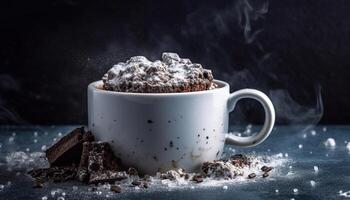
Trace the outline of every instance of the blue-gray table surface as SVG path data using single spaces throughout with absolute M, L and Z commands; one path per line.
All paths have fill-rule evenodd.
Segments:
M 281 153 L 288 161 L 279 170 L 279 176 L 272 176 L 265 179 L 257 179 L 237 184 L 225 184 L 229 187 L 225 189 L 221 186 L 191 188 L 187 187 L 176 189 L 143 189 L 133 192 L 124 192 L 111 196 L 99 195 L 88 191 L 88 187 L 76 182 L 58 183 L 52 183 L 40 189 L 32 189 L 32 179 L 25 175 L 24 169 L 18 168 L 10 169 L 5 158 L 10 152 L 21 151 L 29 153 L 41 151 L 43 145 L 49 146 L 58 135 L 65 133 L 78 126 L 31 126 L 27 127 L 4 126 L 0 128 L 0 199 L 41 199 L 46 196 L 50 199 L 58 199 L 57 195 L 53 197 L 49 193 L 58 189 L 65 192 L 65 199 L 120 199 L 293 199 L 342 199 L 346 197 L 339 194 L 339 190 L 345 192 L 350 190 L 350 151 L 346 149 L 347 141 L 350 141 L 350 126 L 320 126 L 304 131 L 295 126 L 277 126 L 269 138 L 258 146 L 250 148 L 239 148 L 232 146 L 226 146 L 225 151 L 232 154 L 232 147 L 236 153 L 242 153 L 256 155 L 275 155 Z M 325 148 L 324 141 L 328 138 L 334 138 L 336 142 L 335 148 Z M 318 166 L 319 172 L 315 173 L 314 166 Z M 310 181 L 315 181 L 315 187 L 311 186 Z M 292 192 L 297 187 L 298 192 Z

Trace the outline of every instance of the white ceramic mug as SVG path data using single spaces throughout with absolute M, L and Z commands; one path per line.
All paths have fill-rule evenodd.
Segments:
M 275 113 L 273 105 L 267 96 L 258 90 L 250 89 L 243 89 L 230 94 L 229 86 L 226 82 L 215 80 L 219 87 L 215 89 L 203 91 L 182 93 L 127 93 L 102 90 L 102 81 L 93 82 L 88 87 L 88 127 L 96 136 L 98 140 L 109 142 L 116 156 L 120 158 L 124 165 L 135 167 L 144 173 L 153 174 L 158 171 L 164 171 L 174 168 L 182 168 L 189 172 L 198 170 L 203 162 L 220 158 L 224 147 L 224 143 L 240 146 L 254 146 L 265 140 L 269 135 L 273 127 L 275 119 Z M 239 137 L 231 134 L 227 134 L 228 130 L 229 113 L 234 110 L 235 105 L 241 98 L 252 98 L 261 103 L 265 111 L 265 121 L 261 131 L 254 136 L 246 137 Z

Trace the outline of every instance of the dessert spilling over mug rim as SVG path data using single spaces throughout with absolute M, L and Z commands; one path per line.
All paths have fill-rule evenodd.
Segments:
M 186 92 L 168 93 L 146 93 L 128 92 L 124 92 L 114 91 L 102 89 L 103 83 L 103 81 L 101 80 L 90 83 L 88 87 L 89 89 L 93 89 L 96 92 L 114 95 L 136 96 L 173 96 L 192 95 L 197 95 L 206 93 L 210 93 L 219 92 L 219 90 L 224 90 L 230 86 L 227 82 L 215 79 L 212 82 L 218 85 L 218 87 L 211 89 L 207 90 L 195 91 Z

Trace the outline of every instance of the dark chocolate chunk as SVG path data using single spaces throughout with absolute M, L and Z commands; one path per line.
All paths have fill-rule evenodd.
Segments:
M 122 177 L 116 177 L 115 174 L 117 171 L 121 170 L 121 164 L 120 160 L 115 157 L 108 143 L 104 142 L 84 142 L 83 147 L 82 154 L 79 166 L 78 178 L 80 181 L 92 183 L 99 182 L 112 182 L 116 179 L 120 179 Z
M 48 181 L 59 182 L 63 182 L 68 180 L 77 179 L 80 181 L 93 184 L 98 183 L 109 182 L 109 183 L 122 180 L 128 178 L 128 173 L 119 171 L 122 169 L 120 160 L 115 157 L 108 143 L 104 142 L 93 142 L 94 138 L 91 132 L 85 132 L 84 127 L 75 129 L 60 140 L 46 151 L 46 154 L 51 167 L 46 169 L 39 169 L 28 172 L 31 176 L 42 183 Z M 138 174 L 135 168 L 130 168 L 128 171 L 129 174 L 136 175 Z M 78 163 L 80 166 L 76 167 Z
M 115 157 L 108 143 L 106 142 L 92 142 L 91 145 L 91 149 L 89 153 L 88 164 L 88 170 L 90 173 L 98 171 L 110 170 L 115 171 L 120 171 L 121 169 L 121 163 L 119 159 Z
M 116 185 L 112 185 L 110 188 L 110 190 L 116 193 L 121 193 L 122 190 L 120 186 Z
M 82 128 L 77 128 L 72 131 L 60 139 L 60 140 L 45 151 L 46 155 L 47 158 L 50 164 L 50 166 L 65 166 L 73 164 L 71 163 L 79 164 L 81 156 L 83 146 L 83 142 L 88 141 L 92 141 L 94 140 L 94 136 L 89 132 L 85 132 L 84 127 L 80 127 Z
M 79 168 L 86 168 L 88 167 L 89 155 L 90 152 L 92 147 L 91 142 L 85 142 L 84 141 L 83 146 L 82 152 L 79 165 Z
M 256 177 L 256 174 L 254 173 L 252 173 L 248 175 L 248 178 L 251 179 Z
M 78 180 L 82 182 L 88 182 L 89 178 L 90 175 L 88 171 L 89 155 L 90 152 L 92 147 L 91 142 L 84 142 L 83 144 L 83 148 L 81 157 L 78 170 Z

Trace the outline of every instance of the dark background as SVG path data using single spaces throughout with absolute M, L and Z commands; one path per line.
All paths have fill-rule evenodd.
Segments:
M 104 0 L 94 1 L 70 0 L 16 1 L 0 2 L 0 124 L 67 124 L 86 123 L 86 88 L 89 83 L 100 78 L 113 64 L 135 55 L 143 55 L 152 59 L 159 59 L 162 52 L 167 51 L 176 52 L 213 70 L 214 76 L 230 83 L 232 91 L 248 87 L 262 90 L 270 96 L 276 108 L 278 123 L 285 124 L 297 123 L 312 124 L 319 122 L 327 124 L 350 123 L 350 0 L 320 0 L 302 1 L 296 0 L 246 1 L 242 0 L 212 1 L 128 1 Z M 263 118 L 261 108 L 254 102 L 247 100 L 239 104 L 231 119 L 237 123 L 260 123 Z

